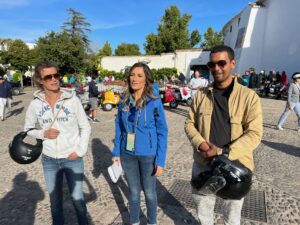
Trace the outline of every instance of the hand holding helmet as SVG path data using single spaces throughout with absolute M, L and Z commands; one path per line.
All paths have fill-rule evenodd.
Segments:
M 203 194 L 214 194 L 222 198 L 227 199 L 241 199 L 250 191 L 252 183 L 252 172 L 238 161 L 231 161 L 225 155 L 220 155 L 213 158 L 210 164 L 211 170 L 200 173 L 196 178 L 192 179 L 191 183 L 194 188 Z

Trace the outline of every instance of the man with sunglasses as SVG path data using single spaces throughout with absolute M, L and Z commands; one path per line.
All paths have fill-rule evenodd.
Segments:
M 232 76 L 232 71 L 235 67 L 234 52 L 230 47 L 222 45 L 212 48 L 210 55 L 210 62 L 207 64 L 214 78 L 214 82 L 206 88 L 198 92 L 194 97 L 194 101 L 185 124 L 185 131 L 194 149 L 193 156 L 194 160 L 192 172 L 192 178 L 196 177 L 201 173 L 210 170 L 209 163 L 215 156 L 223 154 L 227 156 L 230 160 L 237 160 L 253 172 L 254 167 L 253 156 L 253 150 L 257 147 L 261 140 L 263 131 L 262 124 L 262 113 L 260 100 L 255 92 L 239 84 L 236 78 Z M 214 225 L 214 220 L 213 214 L 216 197 L 215 193 L 207 194 L 192 188 L 192 194 L 197 206 L 197 211 L 198 217 L 202 225 Z M 226 225 L 235 225 L 240 224 L 241 212 L 243 203 L 243 199 L 237 200 L 224 199 L 224 221 Z

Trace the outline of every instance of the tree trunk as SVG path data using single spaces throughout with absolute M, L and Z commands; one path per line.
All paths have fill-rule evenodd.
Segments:
M 21 70 L 21 75 L 20 80 L 21 88 L 23 89 L 24 88 L 23 83 L 23 72 Z

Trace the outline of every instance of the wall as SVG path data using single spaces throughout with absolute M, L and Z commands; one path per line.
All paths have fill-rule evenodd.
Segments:
M 155 56 L 115 56 L 103 57 L 101 61 L 101 65 L 104 69 L 118 71 L 123 71 L 126 66 L 130 66 L 137 62 L 142 61 L 148 61 L 149 68 L 154 68 L 156 69 L 165 67 L 169 68 L 173 68 L 173 67 L 177 68 L 178 73 L 182 72 L 188 79 L 192 72 L 189 68 L 193 65 L 206 65 L 209 59 L 209 52 L 203 51 L 200 49 L 190 49 L 188 50 L 178 50 L 173 53 L 168 53 Z
M 268 8 L 268 12 L 266 24 L 266 30 L 264 42 L 264 52 L 262 58 L 262 64 L 266 70 L 274 70 L 278 71 L 286 70 L 288 76 L 297 71 L 300 71 L 300 62 L 299 58 L 300 54 L 300 29 L 299 31 L 300 23 L 299 14 L 300 4 L 299 0 L 273 0 L 268 2 L 267 6 Z
M 124 67 L 131 66 L 135 63 L 141 61 L 147 61 L 150 68 L 156 68 L 154 69 L 166 67 L 173 68 L 174 66 L 174 62 L 175 54 L 173 53 L 166 53 L 168 54 L 164 54 L 156 56 L 113 56 L 103 57 L 101 61 L 101 65 L 104 69 L 116 71 L 118 72 L 123 71 Z
M 294 72 L 300 70 L 299 66 L 300 44 L 300 33 L 299 29 L 300 25 L 300 20 L 297 13 L 300 7 L 300 0 L 268 0 L 264 2 L 265 7 L 252 7 L 248 6 L 242 11 L 240 16 L 235 18 L 223 28 L 225 37 L 225 44 L 230 46 L 235 50 L 237 62 L 236 71 L 242 73 L 250 67 L 254 67 L 256 71 L 265 70 L 267 71 L 272 70 L 281 71 L 286 70 L 287 74 L 290 75 Z M 240 27 L 245 27 L 246 31 L 242 48 L 235 48 L 239 29 L 237 28 L 238 18 L 241 18 L 240 23 Z M 232 24 L 232 33 L 228 31 Z

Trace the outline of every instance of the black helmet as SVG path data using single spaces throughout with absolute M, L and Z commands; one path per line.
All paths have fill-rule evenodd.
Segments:
M 242 198 L 250 191 L 252 183 L 252 172 L 238 161 L 233 161 L 229 160 L 225 155 L 215 156 L 211 162 L 210 165 L 211 170 L 200 173 L 196 178 L 191 181 L 192 185 L 201 193 L 206 194 L 213 193 L 220 197 L 224 199 L 232 199 L 237 200 Z
M 12 159 L 16 162 L 20 164 L 29 164 L 33 162 L 38 159 L 38 158 L 42 152 L 43 145 L 43 141 L 39 139 L 37 139 L 37 141 L 36 145 L 32 145 L 27 143 L 24 143 L 23 139 L 27 136 L 27 132 L 31 130 L 33 129 L 31 129 L 25 132 L 21 132 L 14 137 L 12 141 L 9 145 L 9 152 Z

